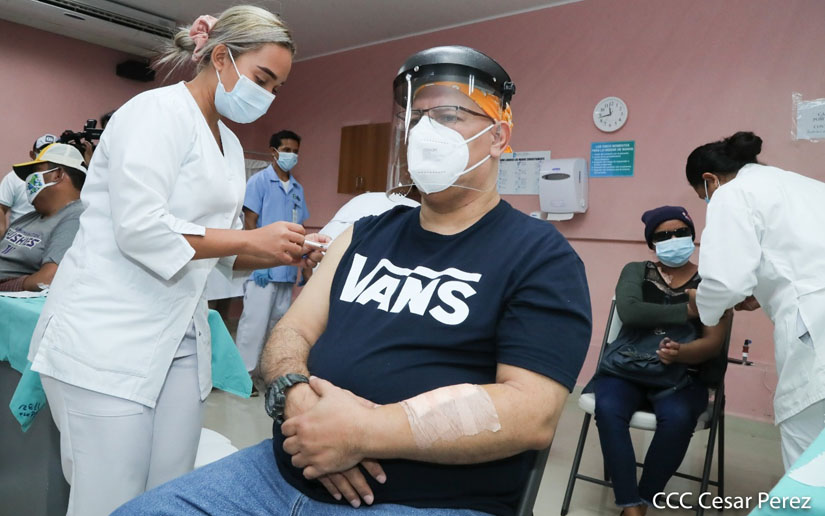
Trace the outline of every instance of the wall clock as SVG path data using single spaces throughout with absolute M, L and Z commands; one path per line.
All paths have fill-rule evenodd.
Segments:
M 593 119 L 594 123 L 599 130 L 606 132 L 613 132 L 619 130 L 626 123 L 628 116 L 628 111 L 626 103 L 622 99 L 612 96 L 603 99 L 596 104 L 593 114 Z

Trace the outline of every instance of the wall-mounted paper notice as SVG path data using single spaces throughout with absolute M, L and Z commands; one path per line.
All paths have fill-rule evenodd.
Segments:
M 793 95 L 795 111 L 795 131 L 791 131 L 795 140 L 825 140 L 825 98 L 802 101 L 801 94 L 796 93 Z
M 539 195 L 539 177 L 545 163 L 551 159 L 551 151 L 544 151 L 516 152 L 502 155 L 500 159 L 498 182 L 498 193 L 503 194 L 530 195 Z

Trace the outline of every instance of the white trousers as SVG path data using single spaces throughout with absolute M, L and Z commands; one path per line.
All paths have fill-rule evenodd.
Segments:
M 243 311 L 238 325 L 236 341 L 240 354 L 249 373 L 256 369 L 262 351 L 269 334 L 280 319 L 286 312 L 291 304 L 293 287 L 293 283 L 281 282 L 270 283 L 265 287 L 260 287 L 251 279 L 244 284 L 244 300 Z
M 86 516 L 108 515 L 116 508 L 145 491 L 192 470 L 197 452 L 203 416 L 203 409 L 198 382 L 197 355 L 193 353 L 173 360 L 154 409 L 132 401 L 84 389 L 41 375 L 42 382 L 56 425 L 60 432 L 61 463 L 64 475 L 71 487 L 67 515 Z M 179 355 L 185 349 L 194 351 L 194 335 L 189 331 L 180 346 Z
M 820 400 L 797 414 L 783 421 L 779 425 L 781 437 L 781 444 L 784 467 L 786 471 L 790 468 L 799 457 L 811 444 L 825 428 L 825 400 Z

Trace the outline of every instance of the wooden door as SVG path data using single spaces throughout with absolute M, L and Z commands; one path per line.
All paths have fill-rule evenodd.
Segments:
M 342 127 L 339 164 L 338 193 L 358 194 L 369 191 L 386 191 L 390 136 L 390 123 L 377 123 Z

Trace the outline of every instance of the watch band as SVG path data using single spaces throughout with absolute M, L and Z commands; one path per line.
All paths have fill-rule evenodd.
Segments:
M 284 422 L 284 415 L 286 399 L 286 394 L 289 388 L 299 383 L 309 383 L 309 379 L 305 375 L 294 373 L 289 373 L 279 377 L 273 382 L 268 385 L 265 396 L 265 407 L 268 414 L 274 421 L 280 425 Z

